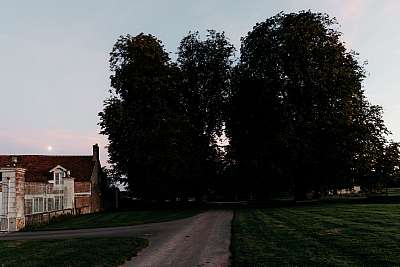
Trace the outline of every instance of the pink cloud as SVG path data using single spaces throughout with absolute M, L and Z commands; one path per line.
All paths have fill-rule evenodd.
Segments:
M 364 0 L 347 0 L 343 6 L 342 5 L 341 11 L 343 18 L 347 20 L 353 21 L 357 20 L 362 17 L 366 10 L 367 5 L 368 5 L 366 1 Z

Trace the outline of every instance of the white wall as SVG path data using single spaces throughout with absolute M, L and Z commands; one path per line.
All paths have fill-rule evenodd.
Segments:
M 74 202 L 74 178 L 64 178 L 64 191 L 63 189 L 64 195 L 64 201 L 63 206 L 64 204 L 64 209 L 72 209 L 75 207 Z
M 3 200 L 3 192 L 0 192 L 0 216 L 3 216 L 4 215 Z M 0 182 L 0 187 L 2 187 L 2 185 Z
M 16 192 L 15 183 L 16 173 L 15 169 L 10 169 L 4 168 L 1 169 L 2 175 L 2 196 L 1 198 L 2 206 L 0 215 L 5 219 L 6 218 L 8 219 L 5 221 L 3 220 L 3 224 L 5 222 L 8 224 L 7 226 L 2 225 L 1 227 L 3 230 L 5 226 L 9 231 L 15 231 L 16 227 Z

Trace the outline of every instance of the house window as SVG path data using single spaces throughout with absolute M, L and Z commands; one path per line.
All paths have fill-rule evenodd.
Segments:
M 62 210 L 63 208 L 63 196 L 56 196 L 55 199 L 55 210 Z
M 39 213 L 44 211 L 44 201 L 43 197 L 35 197 L 33 203 L 33 212 L 35 213 Z
M 57 195 L 55 198 L 55 210 L 58 210 L 59 208 L 59 198 Z
M 61 177 L 61 173 L 57 172 L 55 172 L 54 175 L 55 184 L 57 185 L 60 184 Z
M 50 211 L 54 210 L 54 199 L 52 198 L 48 198 L 47 203 L 47 208 L 48 206 L 47 210 Z
M 32 214 L 33 208 L 33 203 L 32 199 L 25 199 L 25 215 L 27 215 Z
M 43 212 L 44 210 L 44 198 L 40 197 L 39 200 L 39 207 L 38 208 L 39 212 Z
M 0 182 L 2 182 L 2 172 L 0 172 Z
M 34 203 L 33 207 L 33 211 L 34 213 L 38 212 L 38 205 L 39 207 L 38 203 L 39 199 L 38 198 L 34 198 L 34 200 L 33 205 Z
M 64 183 L 63 179 L 65 176 L 65 172 L 61 171 L 58 171 L 54 172 L 54 183 L 57 185 L 63 184 Z

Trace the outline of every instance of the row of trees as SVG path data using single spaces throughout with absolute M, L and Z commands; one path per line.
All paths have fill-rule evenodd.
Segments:
M 240 196 L 261 199 L 269 198 L 278 192 L 292 192 L 300 200 L 310 190 L 322 193 L 332 189 L 349 187 L 355 183 L 361 184 L 371 189 L 386 182 L 387 177 L 397 177 L 399 162 L 399 146 L 387 140 L 388 132 L 382 118 L 382 107 L 371 105 L 366 99 L 362 85 L 365 74 L 364 65 L 359 64 L 356 53 L 347 51 L 336 28 L 338 23 L 327 15 L 304 11 L 290 14 L 281 13 L 258 24 L 242 40 L 239 60 L 234 57 L 235 49 L 223 33 L 209 31 L 204 41 L 197 32 L 188 34 L 179 45 L 176 62 L 171 60 L 158 39 L 152 35 L 120 36 L 111 53 L 111 95 L 105 102 L 100 118 L 101 133 L 108 136 L 110 162 L 117 177 L 127 184 L 130 191 L 139 198 L 150 200 L 200 198 L 205 195 Z M 217 140 L 226 135 L 224 142 Z

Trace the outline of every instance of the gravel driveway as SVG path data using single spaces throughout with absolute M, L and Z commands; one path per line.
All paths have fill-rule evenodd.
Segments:
M 233 214 L 231 211 L 209 211 L 187 219 L 175 221 L 172 227 L 161 234 L 157 234 L 147 237 L 150 241 L 150 245 L 130 261 L 124 264 L 123 267 L 132 266 L 172 266 L 176 267 L 205 266 L 228 266 L 230 254 L 229 250 L 231 230 L 231 222 Z
M 4 234 L 0 234 L 0 240 L 21 240 L 75 238 L 81 237 L 133 236 L 144 237 L 150 241 L 149 246 L 142 251 L 136 256 L 122 266 L 152 266 L 156 267 L 161 266 L 187 267 L 196 266 L 229 266 L 229 262 L 230 252 L 229 252 L 231 229 L 231 222 L 233 215 L 233 211 L 220 211 L 208 211 L 189 218 L 174 221 L 133 226 L 89 229 L 30 232 L 21 232 Z

